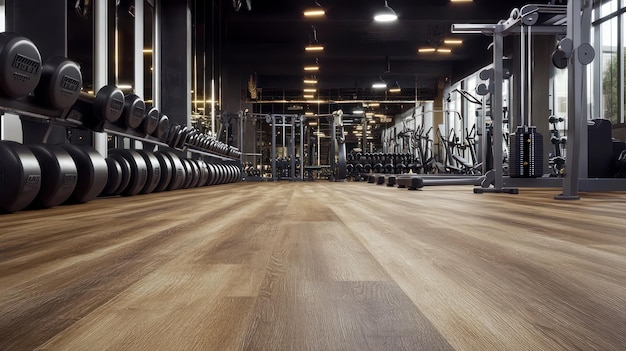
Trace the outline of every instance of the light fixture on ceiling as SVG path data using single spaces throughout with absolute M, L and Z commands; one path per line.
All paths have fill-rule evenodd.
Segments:
M 309 93 L 314 93 L 318 90 L 314 88 L 306 88 L 302 90 L 304 91 L 302 92 Z
M 455 3 L 466 3 L 473 2 L 473 0 L 450 0 L 450 2 Z
M 306 9 L 303 13 L 305 17 L 320 17 L 325 15 L 325 11 L 319 3 L 318 1 L 315 1 L 315 7 L 310 8 Z
M 401 92 L 401 88 L 398 82 L 399 81 L 395 81 L 395 83 L 389 88 L 389 92 L 392 93 L 397 93 Z
M 386 89 L 387 87 L 387 83 L 381 78 L 377 81 L 376 81 L 372 84 L 372 88 L 375 89 Z
M 463 42 L 463 40 L 459 39 L 444 39 L 443 43 L 447 45 L 461 45 Z
M 304 67 L 304 71 L 319 71 L 319 65 L 309 65 Z
M 316 78 L 312 77 L 310 78 L 305 78 L 303 81 L 304 84 L 317 84 L 318 82 L 318 80 Z
M 305 51 L 308 52 L 319 52 L 324 50 L 324 46 L 322 45 L 318 42 L 317 33 L 315 26 L 311 25 L 312 31 L 312 36 L 311 34 L 309 45 L 305 47 Z
M 353 110 L 353 114 L 359 115 L 363 115 L 364 114 L 364 110 L 361 108 L 356 108 Z
M 303 97 L 305 99 L 313 99 L 315 98 L 314 94 L 304 94 Z
M 451 49 L 447 48 L 437 48 L 437 53 L 448 54 L 449 54 L 453 51 Z
M 373 19 L 377 22 L 391 22 L 396 21 L 398 17 L 395 11 L 390 7 L 389 6 L 387 0 L 385 0 L 385 5 L 381 9 L 377 11 Z
M 420 53 L 434 53 L 438 50 L 436 48 L 432 47 L 422 47 L 424 48 L 419 48 L 418 51 Z

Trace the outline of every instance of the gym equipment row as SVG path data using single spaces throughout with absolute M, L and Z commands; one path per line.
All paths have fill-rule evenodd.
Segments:
M 242 178 L 241 168 L 233 164 L 214 164 L 199 160 L 180 158 L 173 152 L 150 152 L 142 150 L 132 150 L 116 149 L 110 150 L 110 156 L 105 159 L 91 147 L 66 144 L 53 145 L 49 144 L 25 145 L 9 141 L 0 141 L 0 212 L 14 212 L 27 208 L 36 209 L 47 208 L 70 203 L 84 203 L 92 200 L 101 195 L 106 196 L 120 195 L 127 196 L 180 189 L 237 182 Z
M 241 169 L 233 164 L 218 164 L 208 163 L 200 159 L 181 158 L 176 153 L 169 151 L 150 152 L 143 150 L 111 149 L 106 160 L 108 171 L 108 179 L 106 185 L 102 191 L 101 195 L 108 196 L 118 195 L 129 196 L 182 189 L 238 182 L 242 176 Z
M 15 33 L 0 33 L 0 108 L 17 114 L 23 117 L 44 118 L 49 119 L 52 123 L 74 127 L 80 126 L 96 132 L 107 132 L 147 141 L 159 145 L 207 153 L 212 156 L 217 155 L 224 159 L 234 159 L 240 157 L 240 151 L 206 135 L 193 128 L 170 123 L 169 118 L 155 108 L 148 105 L 136 94 L 124 95 L 122 91 L 113 85 L 105 85 L 94 95 L 82 92 L 82 75 L 78 64 L 62 57 L 53 57 L 43 63 L 38 49 L 30 40 Z
M 351 153 L 347 155 L 346 171 L 349 177 L 356 181 L 362 180 L 362 174 L 372 172 L 376 173 L 397 174 L 402 174 L 410 172 L 417 173 L 421 170 L 421 164 L 411 154 L 394 154 L 372 153 Z

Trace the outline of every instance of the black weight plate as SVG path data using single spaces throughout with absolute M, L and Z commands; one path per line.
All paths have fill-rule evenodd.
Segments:
M 127 128 L 134 129 L 138 128 L 142 123 L 144 119 L 146 111 L 146 107 L 144 101 L 140 97 L 135 94 L 129 94 L 124 97 L 123 123 Z
M 182 163 L 180 158 L 176 154 L 172 152 L 163 152 L 162 154 L 169 159 L 172 164 L 172 176 L 171 180 L 169 184 L 166 188 L 166 190 L 174 190 L 181 189 L 182 185 L 185 180 L 185 170 Z
M 93 105 L 94 111 L 94 115 L 99 119 L 113 123 L 118 121 L 122 114 L 124 107 L 124 95 L 120 89 L 112 85 L 106 85 L 97 92 Z
M 70 154 L 61 147 L 53 145 L 28 145 L 28 147 L 33 153 L 39 162 L 41 169 L 42 177 L 41 188 L 33 204 L 36 207 L 48 208 L 62 204 L 71 196 L 77 184 L 77 168 Z
M 108 168 L 108 178 L 107 183 L 101 194 L 102 195 L 111 195 L 121 187 L 122 183 L 122 167 L 120 163 L 115 159 L 107 156 L 106 161 Z
M 78 178 L 76 187 L 69 200 L 76 203 L 84 203 L 95 199 L 102 191 L 106 185 L 108 178 L 108 170 L 105 158 L 94 149 L 89 146 L 66 144 L 59 145 L 69 153 L 75 162 L 78 172 Z
M 165 141 L 167 140 L 169 135 L 168 135 L 170 128 L 170 123 L 168 117 L 165 115 L 161 115 L 159 119 L 158 125 L 153 134 L 153 136 Z
M 175 147 L 181 149 L 183 148 L 185 143 L 186 137 L 188 133 L 188 127 L 182 127 L 180 131 L 179 130 L 178 135 L 176 139 Z
M 225 184 L 232 183 L 233 179 L 233 171 L 230 165 L 227 164 L 222 166 L 225 168 L 226 173 L 226 177 Z
M 15 33 L 6 33 L 0 33 L 0 91 L 5 95 L 14 98 L 20 98 L 25 96 L 32 92 L 38 84 L 41 77 L 42 61 L 41 56 L 37 48 L 30 40 Z
M 201 160 L 194 160 L 197 164 L 199 168 L 200 172 L 200 180 L 198 186 L 204 186 L 208 185 L 209 175 L 209 170 L 207 165 L 205 161 Z
M 235 165 L 233 165 L 235 172 L 235 177 L 234 182 L 239 182 L 241 179 L 241 168 L 239 166 Z
M 74 105 L 79 96 L 82 85 L 82 75 L 78 64 L 63 57 L 56 56 L 47 60 L 43 66 L 41 75 L 41 79 L 35 90 L 35 96 L 39 102 L 47 106 L 62 110 L 66 109 Z
M 152 153 L 144 150 L 136 150 L 144 159 L 146 163 L 148 171 L 147 176 L 147 180 L 145 186 L 141 189 L 140 194 L 146 194 L 151 193 L 155 190 L 158 185 L 160 181 L 161 175 L 161 167 L 159 161 L 156 156 Z
M 225 184 L 227 179 L 226 171 L 224 165 L 220 164 L 216 164 L 217 167 L 219 171 L 218 172 L 219 176 L 218 180 L 218 184 Z
M 174 124 L 170 126 L 167 139 L 167 144 L 171 147 L 175 148 L 178 138 L 179 134 L 178 134 L 181 129 L 181 126 L 177 124 Z
M 13 212 L 18 211 L 26 207 L 35 199 L 41 188 L 41 169 L 39 163 L 33 153 L 26 147 L 18 143 L 7 141 L 0 141 L 0 211 L 9 212 Z
M 121 155 L 115 154 L 111 154 L 108 158 L 112 159 L 118 162 L 120 166 L 121 171 L 120 176 L 121 179 L 120 184 L 117 188 L 112 190 L 108 195 L 119 195 L 129 186 L 131 179 L 131 172 L 132 174 L 131 166 L 127 159 Z
M 207 184 L 208 186 L 215 185 L 217 180 L 216 168 L 215 168 L 214 164 L 210 163 L 207 163 L 207 167 L 209 172 L 209 179 L 207 180 Z
M 200 179 L 200 169 L 198 164 L 192 159 L 188 159 L 189 165 L 191 166 L 192 180 L 189 188 L 193 188 L 198 186 Z
M 232 173 L 232 176 L 231 183 L 234 183 L 238 181 L 237 176 L 238 173 L 237 168 L 235 165 L 230 165 Z
M 152 107 L 147 109 L 146 115 L 144 117 L 141 127 L 141 132 L 145 133 L 146 135 L 150 135 L 154 134 L 159 124 L 160 118 L 159 112 L 156 108 Z
M 131 172 L 130 163 L 121 155 L 109 155 L 109 158 L 116 160 L 120 165 L 121 170 L 122 168 L 122 173 L 120 173 L 121 179 L 120 186 L 113 190 L 110 195 L 120 195 L 127 188 L 130 183 Z
M 186 159 L 182 158 L 181 161 L 183 165 L 185 173 L 185 179 L 182 186 L 182 189 L 188 189 L 192 183 L 193 177 L 191 166 L 190 162 Z
M 122 156 L 129 162 L 131 169 L 131 179 L 129 184 L 120 194 L 124 196 L 131 196 L 139 194 L 146 184 L 148 179 L 148 167 L 143 157 L 135 150 L 119 149 L 113 149 L 109 150 L 109 154 L 117 154 Z
M 159 182 L 157 186 L 153 192 L 160 192 L 166 190 L 170 183 L 172 179 L 173 169 L 174 171 L 174 165 L 170 159 L 162 153 L 156 152 L 154 154 L 160 164 L 161 174 Z

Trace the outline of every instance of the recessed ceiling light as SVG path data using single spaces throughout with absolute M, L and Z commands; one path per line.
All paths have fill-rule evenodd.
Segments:
M 444 42 L 444 44 L 451 45 L 460 45 L 464 42 L 462 40 L 458 39 L 445 39 Z
M 309 9 L 304 11 L 304 13 L 303 13 L 305 17 L 320 17 L 325 15 L 325 11 L 324 10 L 319 8 L 314 8 L 316 9 Z
M 305 51 L 310 52 L 317 52 L 322 51 L 324 50 L 324 46 L 319 44 L 315 44 L 313 45 L 309 45 L 305 47 Z
M 315 79 L 304 79 L 304 83 L 307 84 L 316 84 L 319 82 Z
M 305 94 L 304 93 L 303 98 L 308 99 L 313 99 L 314 97 L 314 95 L 312 94 Z
M 304 69 L 306 71 L 319 71 L 319 66 L 305 66 Z
M 452 50 L 447 48 L 439 48 L 438 47 L 437 52 L 440 53 L 448 54 L 452 52 Z
M 306 88 L 302 90 L 305 92 L 312 93 L 313 93 L 317 91 L 317 89 L 311 88 Z
M 432 53 L 436 52 L 436 49 L 431 47 L 427 47 L 429 48 L 419 48 L 418 51 L 420 53 Z
M 464 3 L 473 2 L 473 0 L 450 0 L 450 2 L 457 3 Z

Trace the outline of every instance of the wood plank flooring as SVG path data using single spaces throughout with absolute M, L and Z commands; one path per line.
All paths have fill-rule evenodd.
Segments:
M 584 194 L 581 201 L 559 202 L 551 199 L 559 190 L 522 190 L 521 195 L 473 195 L 470 187 L 443 187 L 414 192 L 361 183 L 280 183 L 237 184 L 123 198 L 98 199 L 87 204 L 0 215 L 0 350 L 483 350 L 626 350 L 626 194 Z

